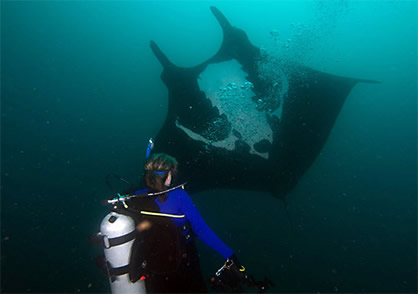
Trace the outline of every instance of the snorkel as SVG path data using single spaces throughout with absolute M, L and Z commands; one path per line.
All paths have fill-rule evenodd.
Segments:
M 145 159 L 147 160 L 150 156 L 152 151 L 154 148 L 154 143 L 152 138 L 150 138 L 147 146 Z M 162 171 L 152 171 L 156 174 L 160 176 L 167 174 L 168 171 L 164 171 L 166 170 Z
M 150 155 L 152 150 L 153 150 L 154 146 L 154 144 L 152 138 L 150 138 L 148 142 L 148 146 L 147 147 L 145 159 L 148 159 Z

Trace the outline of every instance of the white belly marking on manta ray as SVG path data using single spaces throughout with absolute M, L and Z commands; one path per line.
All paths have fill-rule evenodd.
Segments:
M 267 120 L 266 112 L 257 110 L 257 105 L 251 98 L 256 96 L 252 89 L 253 85 L 245 79 L 247 74 L 241 69 L 242 66 L 235 60 L 225 62 L 214 64 L 209 64 L 204 72 L 202 72 L 198 81 L 200 88 L 210 100 L 213 106 L 218 108 L 220 115 L 225 114 L 231 124 L 232 129 L 226 139 L 218 141 L 209 140 L 198 134 L 183 126 L 177 121 L 176 126 L 183 130 L 188 136 L 195 140 L 201 141 L 209 145 L 220 148 L 224 148 L 231 151 L 235 149 L 235 141 L 241 140 L 247 143 L 250 147 L 250 153 L 268 159 L 269 155 L 268 152 L 261 153 L 254 149 L 254 144 L 263 140 L 267 140 L 272 144 L 273 136 L 272 130 Z M 241 139 L 237 137 L 232 130 L 236 131 L 241 135 Z

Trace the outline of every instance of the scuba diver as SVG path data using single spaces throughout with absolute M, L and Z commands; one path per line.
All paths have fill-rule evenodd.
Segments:
M 247 274 L 245 268 L 240 263 L 232 250 L 220 240 L 214 232 L 207 225 L 184 188 L 184 184 L 173 187 L 174 178 L 178 171 L 178 161 L 173 157 L 163 153 L 151 154 L 153 144 L 150 138 L 146 156 L 143 181 L 145 188 L 126 195 L 117 194 L 117 198 L 110 199 L 105 202 L 113 206 L 110 213 L 104 218 L 101 224 L 101 231 L 93 236 L 94 241 L 105 249 L 105 256 L 98 258 L 102 267 L 109 278 L 113 294 L 130 293 L 203 293 L 208 292 L 200 268 L 199 257 L 193 238 L 197 237 L 222 256 L 225 260 L 224 264 L 209 281 L 212 288 L 222 292 L 232 291 L 237 293 L 242 291 L 241 285 L 258 288 L 259 292 L 265 292 L 272 284 L 267 278 L 263 281 L 257 281 L 251 276 Z M 120 180 L 128 184 L 126 180 L 116 176 Z
M 221 241 L 205 222 L 194 205 L 190 197 L 183 188 L 178 188 L 151 198 L 133 198 L 127 201 L 127 205 L 141 212 L 141 216 L 135 217 L 136 229 L 141 233 L 134 245 L 133 251 L 139 246 L 143 249 L 137 254 L 146 256 L 146 266 L 142 263 L 142 269 L 149 273 L 145 280 L 147 292 L 152 293 L 198 293 L 207 292 L 205 281 L 202 276 L 199 263 L 199 257 L 195 245 L 193 236 L 196 236 L 222 256 L 225 260 L 230 259 L 239 265 L 238 260 L 231 249 Z M 137 190 L 135 194 L 164 191 L 170 187 L 177 172 L 178 163 L 175 158 L 166 154 L 160 153 L 151 155 L 146 161 L 144 167 L 144 180 L 145 190 Z M 140 262 L 145 258 L 137 258 L 136 262 Z

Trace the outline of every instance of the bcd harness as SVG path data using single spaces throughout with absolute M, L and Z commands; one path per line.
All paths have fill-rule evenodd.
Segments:
M 113 282 L 119 276 L 129 273 L 129 278 L 133 282 L 139 279 L 144 279 L 148 273 L 164 273 L 173 272 L 177 270 L 181 262 L 184 245 L 189 242 L 192 236 L 191 225 L 187 222 L 179 228 L 172 220 L 172 218 L 185 218 L 185 214 L 173 214 L 158 212 L 158 206 L 154 203 L 155 197 L 138 197 L 134 198 L 129 201 L 119 201 L 113 206 L 112 211 L 121 214 L 129 216 L 135 221 L 136 226 L 143 221 L 147 221 L 151 223 L 150 228 L 140 232 L 135 229 L 127 234 L 114 238 L 108 238 L 105 234 L 97 233 L 95 237 L 100 239 L 99 244 L 104 248 L 108 249 L 115 246 L 118 246 L 135 239 L 131 249 L 129 264 L 121 267 L 114 267 L 107 261 L 102 262 L 106 266 L 107 274 Z M 112 223 L 112 217 L 108 220 Z

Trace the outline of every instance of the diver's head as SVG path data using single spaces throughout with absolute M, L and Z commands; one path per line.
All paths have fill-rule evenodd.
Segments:
M 176 171 L 177 167 L 177 160 L 173 157 L 169 155 L 162 153 L 158 153 L 156 154 L 152 154 L 146 161 L 144 167 L 145 172 L 144 177 L 144 182 L 145 186 L 153 192 L 158 192 L 163 191 L 167 189 L 167 187 L 171 185 L 172 179 Z

